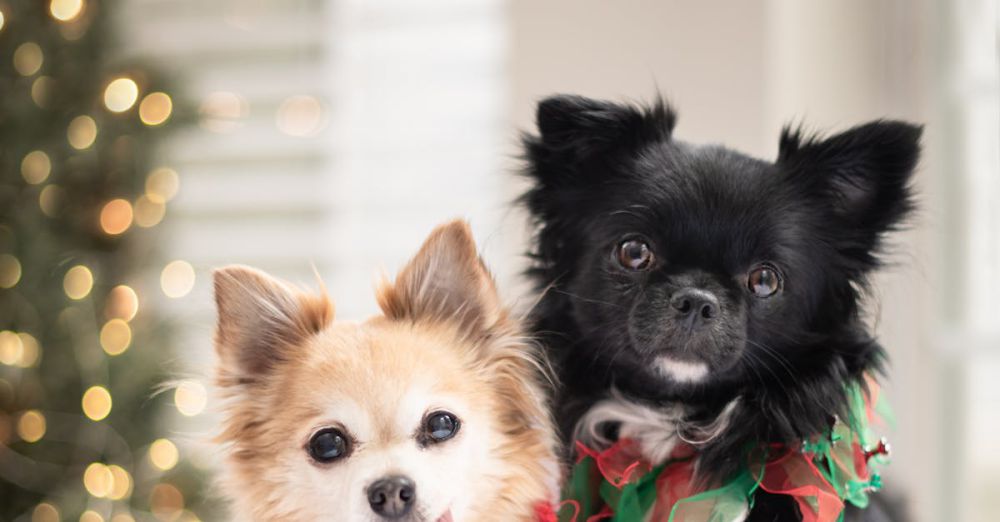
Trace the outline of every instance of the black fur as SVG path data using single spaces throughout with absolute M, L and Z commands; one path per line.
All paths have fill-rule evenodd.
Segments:
M 562 95 L 542 100 L 537 109 L 538 133 L 522 138 L 532 187 L 522 198 L 537 224 L 530 275 L 544 295 L 534 314 L 536 331 L 544 340 L 563 386 L 557 398 L 557 419 L 565 436 L 587 409 L 613 386 L 634 400 L 656 405 L 679 401 L 691 410 L 692 420 L 710 422 L 732 398 L 741 397 L 728 430 L 700 450 L 701 480 L 722 480 L 743 466 L 746 447 L 767 442 L 794 442 L 828 429 L 834 416 L 846 414 L 845 385 L 881 368 L 884 352 L 860 319 L 860 300 L 869 272 L 878 267 L 883 235 L 897 227 L 913 208 L 910 182 L 919 154 L 920 127 L 897 121 L 875 121 L 827 138 L 804 137 L 800 131 L 787 129 L 781 135 L 779 157 L 771 163 L 719 146 L 696 146 L 672 138 L 676 115 L 663 101 L 645 107 Z M 708 327 L 690 327 L 671 299 L 690 288 L 709 293 L 719 306 L 705 311 Z M 636 272 L 623 269 L 616 261 L 615 247 L 632 237 L 648 243 L 656 258 L 649 269 Z M 708 365 L 706 380 L 680 383 L 650 369 L 660 356 Z M 756 297 L 747 287 L 747 273 L 762 262 L 775 266 L 781 276 L 781 290 L 769 298 Z M 781 499 L 761 499 L 754 515 L 766 519 L 768 510 L 789 514 Z

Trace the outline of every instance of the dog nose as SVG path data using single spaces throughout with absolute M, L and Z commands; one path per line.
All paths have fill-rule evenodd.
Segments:
M 367 494 L 371 509 L 377 514 L 387 519 L 398 519 L 408 514 L 416 500 L 415 485 L 412 480 L 404 476 L 391 476 L 377 480 L 369 486 Z
M 671 306 L 676 312 L 678 317 L 686 322 L 692 329 L 711 323 L 719 314 L 719 303 L 717 298 L 711 293 L 704 290 L 693 288 L 685 288 L 675 293 L 671 299 Z

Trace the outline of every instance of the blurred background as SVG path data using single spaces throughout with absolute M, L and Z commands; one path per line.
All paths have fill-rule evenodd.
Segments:
M 376 311 L 371 286 L 381 271 L 396 271 L 436 223 L 457 216 L 468 218 L 509 302 L 526 305 L 532 298 L 521 276 L 529 229 L 522 212 L 511 205 L 521 189 L 518 132 L 532 129 L 534 103 L 555 91 L 642 102 L 662 93 L 680 112 L 675 135 L 687 141 L 722 143 L 768 159 L 776 156 L 778 129 L 789 120 L 830 132 L 882 116 L 925 123 L 925 154 L 918 176 L 921 210 L 911 229 L 895 238 L 893 265 L 877 278 L 871 319 L 893 358 L 888 391 L 895 407 L 894 460 L 884 482 L 905 497 L 917 521 L 992 521 L 1000 511 L 1000 145 L 1000 12 L 994 0 L 662 1 L 396 0 L 0 0 L 0 520 L 224 520 L 208 478 L 216 454 L 207 442 L 213 423 L 209 383 L 213 316 L 209 271 L 230 262 L 253 265 L 304 285 L 314 285 L 313 266 L 324 279 L 341 318 L 360 319 Z

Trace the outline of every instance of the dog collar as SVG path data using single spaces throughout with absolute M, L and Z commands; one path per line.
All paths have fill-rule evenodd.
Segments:
M 601 520 L 691 522 L 708 520 L 743 521 L 753 506 L 757 490 L 793 497 L 805 522 L 842 522 L 846 502 L 861 508 L 868 506 L 870 493 L 881 488 L 881 478 L 876 469 L 888 461 L 889 445 L 874 435 L 873 426 L 891 421 L 891 415 L 874 379 L 866 375 L 863 383 L 855 382 L 847 386 L 848 419 L 836 419 L 828 431 L 793 445 L 775 444 L 754 448 L 747 452 L 745 467 L 734 479 L 715 487 L 699 489 L 694 480 L 698 449 L 688 444 L 680 444 L 665 463 L 654 466 L 644 460 L 636 443 L 627 439 L 620 440 L 608 448 L 598 451 L 577 442 L 577 459 L 559 505 L 536 508 L 536 518 L 541 522 L 595 522 Z

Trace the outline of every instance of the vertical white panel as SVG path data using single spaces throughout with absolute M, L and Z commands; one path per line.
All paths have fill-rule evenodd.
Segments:
M 470 220 L 477 238 L 486 250 L 486 258 L 502 276 L 512 273 L 513 255 L 502 240 L 507 202 L 504 189 L 510 174 L 504 171 L 504 139 L 509 139 L 504 124 L 504 24 L 499 0 L 409 2 L 380 0 L 339 2 L 332 18 L 333 82 L 338 109 L 330 144 L 335 168 L 330 203 L 337 211 L 328 225 L 336 269 L 329 275 L 328 284 L 341 316 L 360 318 L 375 311 L 371 288 L 380 267 L 393 274 L 418 247 L 433 225 L 460 216 Z

